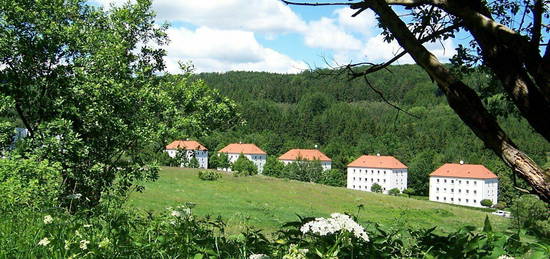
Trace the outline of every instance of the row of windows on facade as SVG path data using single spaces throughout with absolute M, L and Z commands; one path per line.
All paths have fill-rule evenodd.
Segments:
M 455 180 L 452 180 L 451 178 L 450 183 L 454 183 Z M 458 183 L 461 184 L 462 182 L 462 180 L 458 180 Z M 472 181 L 475 186 L 477 183 L 476 181 Z M 447 179 L 443 179 L 445 180 L 442 182 L 447 183 Z M 464 181 L 467 183 L 465 184 L 469 184 L 469 180 Z M 440 179 L 437 179 L 437 183 L 440 183 Z
M 454 200 L 454 198 L 451 197 L 450 200 L 452 203 Z M 474 204 L 477 203 L 477 200 L 474 199 L 473 202 Z M 436 196 L 436 200 L 440 200 L 439 196 Z M 447 200 L 446 197 L 443 197 L 443 201 L 446 201 Z M 460 198 L 458 198 L 458 202 L 460 202 L 463 200 Z M 469 199 L 465 199 L 466 203 L 470 202 L 469 201 Z
M 361 189 L 363 187 L 359 185 L 357 189 Z M 355 189 L 356 189 L 356 185 L 353 185 L 352 188 Z M 381 189 L 384 191 L 387 189 L 384 187 Z M 363 186 L 364 189 L 367 189 L 367 186 Z
M 454 189 L 451 188 L 450 191 L 452 193 L 454 193 Z M 439 192 L 440 188 L 438 187 L 437 186 L 436 191 Z M 447 188 L 443 188 L 443 191 L 446 192 L 447 190 Z M 472 191 L 474 192 L 472 193 L 477 194 L 477 191 L 475 190 Z M 461 189 L 458 189 L 458 193 L 461 193 Z M 469 190 L 465 190 L 466 193 L 469 193 Z
M 374 173 L 375 170 L 364 169 L 365 173 L 375 174 Z M 353 173 L 361 173 L 363 172 L 362 169 L 353 169 Z M 404 171 L 396 171 L 396 173 L 404 173 Z M 386 172 L 386 171 L 382 170 L 385 176 Z M 377 170 L 377 173 L 380 174 L 380 170 Z M 356 171 L 357 170 L 359 171 Z
M 264 158 L 262 157 L 264 156 L 251 156 L 251 159 L 255 160 L 260 159 Z M 237 158 L 241 155 L 232 155 L 231 158 Z
M 371 178 L 371 182 L 374 182 L 375 180 L 374 178 Z M 399 180 L 396 179 L 395 183 L 397 183 L 395 184 L 399 183 Z M 364 182 L 365 181 L 368 181 L 368 178 L 364 178 Z M 376 183 L 377 182 L 380 182 L 380 179 L 376 179 Z M 400 179 L 400 183 L 403 183 L 403 179 Z M 363 178 L 360 178 L 359 176 L 358 180 L 361 181 Z M 357 180 L 355 179 L 357 178 L 353 177 L 353 181 Z M 386 181 L 386 179 L 383 179 L 384 184 Z

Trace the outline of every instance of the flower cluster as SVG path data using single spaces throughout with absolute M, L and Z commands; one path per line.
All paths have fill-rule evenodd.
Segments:
M 313 221 L 307 223 L 303 225 L 300 229 L 302 233 L 314 233 L 323 236 L 335 233 L 342 230 L 345 230 L 351 233 L 358 238 L 362 239 L 365 241 L 369 241 L 368 235 L 366 233 L 363 227 L 356 223 L 352 218 L 347 215 L 338 213 L 333 213 L 330 218 L 317 218 Z
M 44 224 L 47 224 L 45 225 L 52 223 L 53 221 L 53 217 L 49 215 L 45 215 L 47 216 L 44 216 L 43 220 Z

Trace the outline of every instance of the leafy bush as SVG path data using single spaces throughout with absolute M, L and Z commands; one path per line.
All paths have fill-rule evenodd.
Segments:
M 299 160 L 288 164 L 285 166 L 284 171 L 283 177 L 286 178 L 306 182 L 313 182 L 317 183 L 321 181 L 323 173 L 323 169 L 320 162 L 316 161 Z
M 267 176 L 278 177 L 282 176 L 284 172 L 282 172 L 286 169 L 284 163 L 279 160 L 275 157 L 270 155 L 267 159 L 265 166 L 264 164 L 263 174 Z
M 547 204 L 534 195 L 523 195 L 515 200 L 513 205 L 511 208 L 512 214 L 514 218 L 515 224 L 513 226 L 527 229 L 528 232 L 542 237 L 549 238 L 550 230 L 550 222 L 550 216 L 548 212 L 549 209 Z
M 216 171 L 206 170 L 202 170 L 198 172 L 198 176 L 201 180 L 214 181 L 218 180 L 218 179 L 222 178 L 222 174 Z
M 409 195 L 408 196 L 410 199 L 410 196 L 415 194 L 416 190 L 413 188 L 409 188 L 411 187 L 407 188 L 403 190 L 403 194 Z
M 198 159 L 197 161 L 196 157 L 193 156 L 190 160 L 187 166 L 187 167 L 192 168 L 199 168 L 200 165 L 199 164 Z
M 381 187 L 378 183 L 374 183 L 371 187 L 371 192 L 375 192 L 380 193 L 382 192 L 382 185 Z
M 401 193 L 399 189 L 397 188 L 393 188 L 389 190 L 388 193 L 390 195 L 397 196 Z
M 501 201 L 497 203 L 494 206 L 494 208 L 501 210 L 505 209 L 506 207 L 507 209 L 507 205 L 506 202 Z
M 247 158 L 242 154 L 241 153 L 239 157 L 231 166 L 233 172 L 234 170 L 234 176 L 248 176 L 255 175 L 259 172 L 256 166 L 252 161 Z
M 0 160 L 0 209 L 41 208 L 46 208 L 56 205 L 55 201 L 59 198 L 61 185 L 60 170 L 58 164 L 51 164 L 47 161 L 37 161 L 31 158 L 27 159 L 17 157 L 8 157 Z
M 488 199 L 484 199 L 480 201 L 480 204 L 485 207 L 491 207 L 493 204 L 492 200 Z
M 329 170 L 323 171 L 321 181 L 317 183 L 333 186 L 340 187 L 342 187 L 346 185 L 346 175 L 343 171 L 336 169 L 333 169 Z

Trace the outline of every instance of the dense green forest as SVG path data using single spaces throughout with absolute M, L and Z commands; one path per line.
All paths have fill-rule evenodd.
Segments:
M 292 148 L 312 148 L 316 145 L 333 160 L 333 168 L 339 169 L 343 175 L 346 165 L 362 154 L 374 154 L 393 155 L 409 166 L 409 186 L 415 189 L 418 195 L 428 195 L 428 174 L 444 163 L 462 160 L 468 163 L 481 163 L 500 176 L 500 200 L 509 203 L 516 196 L 510 171 L 500 159 L 487 149 L 463 123 L 447 104 L 445 98 L 426 74 L 417 65 L 399 65 L 368 76 L 371 87 L 362 79 L 350 80 L 344 75 L 327 70 L 307 71 L 296 75 L 254 72 L 203 73 L 195 75 L 195 80 L 203 80 L 209 85 L 240 104 L 240 113 L 244 120 L 244 124 L 198 138 L 211 150 L 218 150 L 228 143 L 240 141 L 255 143 L 271 156 L 278 156 Z M 525 121 L 519 118 L 501 93 L 495 92 L 493 84 L 486 82 L 492 79 L 481 71 L 465 76 L 465 80 L 478 87 L 477 91 L 484 99 L 487 106 L 499 119 L 519 147 L 529 154 L 536 162 L 550 166 L 547 153 L 550 149 L 550 145 L 531 129 Z M 383 98 L 404 110 L 399 110 L 386 103 Z M 518 178 L 517 185 L 524 185 Z

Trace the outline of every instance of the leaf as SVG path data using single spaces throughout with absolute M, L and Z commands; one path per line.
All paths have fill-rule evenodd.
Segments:
M 492 232 L 493 231 L 492 228 L 490 221 L 488 217 L 488 215 L 486 215 L 483 228 L 483 232 L 488 233 L 488 232 Z
M 195 253 L 194 259 L 202 259 L 204 257 L 203 254 L 197 253 L 196 255 Z

